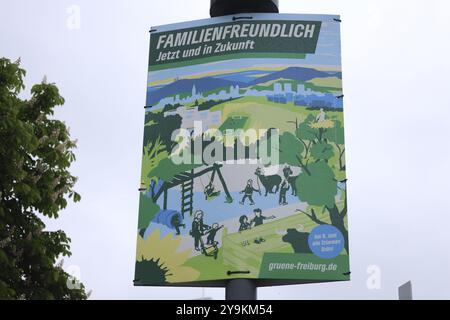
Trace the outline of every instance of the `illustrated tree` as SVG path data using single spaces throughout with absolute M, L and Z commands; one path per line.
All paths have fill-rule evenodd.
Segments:
M 8 59 L 0 58 L 0 299 L 87 299 L 84 286 L 65 272 L 57 261 L 62 256 L 70 256 L 70 240 L 63 231 L 45 232 L 45 225 L 39 216 L 58 219 L 60 210 L 65 208 L 69 199 L 78 202 L 81 196 L 72 189 L 77 179 L 68 170 L 75 157 L 73 150 L 77 144 L 71 140 L 66 124 L 53 118 L 55 106 L 62 105 L 64 101 L 55 85 L 43 82 L 32 87 L 30 100 L 23 100 L 19 96 L 24 87 L 23 79 L 26 72 L 20 68 L 20 61 L 12 63 Z
M 167 158 L 177 142 L 172 141 L 172 132 L 180 128 L 182 119 L 179 115 L 171 115 L 165 116 L 163 112 L 147 112 L 145 119 L 143 151 L 143 155 L 144 159 L 143 164 L 143 172 L 148 172 L 142 177 L 142 181 L 147 187 L 151 187 L 152 181 L 157 182 L 157 179 L 147 176 L 147 173 L 157 167 L 162 160 Z
M 334 156 L 333 146 L 331 144 L 323 142 L 322 142 L 314 144 L 311 148 L 311 157 L 315 159 L 316 163 L 322 160 L 326 162 L 328 162 L 328 160 Z
M 154 202 L 151 198 L 141 193 L 140 196 L 139 207 L 138 226 L 139 232 L 142 236 L 149 224 L 160 209 L 159 205 Z
M 318 134 L 317 130 L 311 127 L 311 124 L 314 120 L 315 119 L 313 115 L 308 115 L 308 117 L 301 123 L 296 126 L 296 136 L 304 146 L 304 159 L 308 158 L 310 149 Z
M 304 161 L 301 156 L 305 148 L 303 143 L 297 137 L 292 134 L 288 132 L 284 132 L 280 137 L 279 141 L 279 160 L 280 164 L 296 165 L 300 165 L 302 168 L 306 168 L 306 164 L 302 162 Z
M 302 169 L 296 181 L 297 195 L 300 200 L 307 203 L 310 207 L 310 213 L 301 211 L 314 222 L 320 225 L 325 224 L 330 224 L 336 227 L 343 234 L 345 242 L 345 248 L 348 253 L 348 232 L 345 226 L 345 219 L 347 212 L 346 189 L 341 189 L 341 193 L 343 205 L 338 205 L 336 198 L 338 194 L 338 181 L 335 173 L 327 162 L 334 157 L 334 150 L 333 146 L 330 142 L 343 146 L 343 129 L 342 132 L 342 141 L 338 133 L 341 134 L 340 125 L 327 121 L 321 124 L 314 123 L 314 116 L 309 116 L 304 122 L 296 126 L 296 135 L 286 132 L 280 136 L 280 164 L 285 163 L 291 165 L 298 166 Z M 329 222 L 318 216 L 315 207 L 323 208 L 323 212 L 327 211 L 329 218 Z M 338 129 L 334 130 L 334 124 Z
M 338 152 L 339 166 L 339 170 L 341 171 L 345 171 L 345 163 L 344 159 L 345 151 L 344 143 L 345 145 L 344 133 L 344 129 L 340 121 L 336 120 L 334 122 L 334 127 L 330 130 L 327 131 L 324 136 L 328 141 L 333 143 L 336 148 Z
M 176 144 L 176 142 L 172 140 L 172 133 L 181 127 L 182 120 L 181 116 L 177 115 L 169 115 L 165 116 L 163 112 L 147 112 L 145 119 L 146 124 L 144 128 L 144 153 L 146 151 L 153 150 L 157 148 L 157 152 L 167 151 L 170 153 L 173 148 Z
M 319 206 L 324 208 L 328 213 L 331 224 L 341 231 L 344 237 L 346 250 L 348 253 L 348 231 L 345 226 L 345 218 L 347 214 L 347 206 L 346 191 L 343 189 L 343 208 L 340 209 L 336 203 L 336 196 L 338 192 L 338 185 L 333 171 L 326 162 L 322 161 L 309 164 L 308 163 L 307 170 L 303 170 L 296 181 L 296 185 L 299 199 L 307 203 L 311 206 Z M 303 212 L 305 214 L 313 221 L 319 225 L 330 224 L 319 218 L 314 208 L 310 208 L 311 213 Z

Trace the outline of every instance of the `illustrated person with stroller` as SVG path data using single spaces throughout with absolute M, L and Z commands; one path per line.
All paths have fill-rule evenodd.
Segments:
M 244 194 L 244 195 L 241 201 L 240 202 L 241 205 L 244 205 L 247 198 L 250 200 L 250 204 L 252 205 L 256 204 L 255 203 L 253 199 L 253 192 L 258 192 L 261 196 L 261 192 L 260 189 L 255 189 L 253 186 L 253 180 L 251 179 L 250 178 L 247 182 L 247 184 L 244 189 L 239 193 Z
M 195 213 L 193 222 L 192 223 L 192 230 L 191 228 L 190 234 L 194 239 L 194 247 L 196 251 L 204 250 L 204 244 L 202 238 L 206 231 L 211 229 L 211 227 L 205 224 L 204 225 L 203 218 L 204 214 L 202 210 L 197 210 Z

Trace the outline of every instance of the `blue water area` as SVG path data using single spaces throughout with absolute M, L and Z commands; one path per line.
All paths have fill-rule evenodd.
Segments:
M 205 196 L 203 192 L 198 192 L 194 193 L 194 202 L 193 211 L 200 210 L 204 211 L 204 223 L 211 226 L 213 223 L 217 223 L 234 218 L 238 220 L 241 215 L 246 215 L 251 219 L 254 215 L 253 210 L 257 208 L 261 209 L 264 216 L 264 210 L 274 208 L 278 206 L 279 194 L 270 194 L 266 197 L 255 192 L 252 197 L 256 205 L 250 205 L 250 201 L 246 199 L 244 206 L 239 203 L 244 195 L 237 192 L 232 192 L 233 203 L 225 203 L 226 196 L 223 190 L 219 196 L 211 200 L 205 200 Z M 180 211 L 181 192 L 173 189 L 168 191 L 168 210 L 173 210 Z M 145 237 L 152 233 L 155 229 L 159 229 L 161 236 L 164 236 L 170 233 L 175 234 L 175 230 L 163 224 L 152 222 L 147 229 L 144 236 Z M 193 218 L 186 214 L 183 221 L 185 228 L 181 227 L 179 232 L 183 235 L 188 235 L 191 228 Z M 291 191 L 287 192 L 286 199 L 289 204 L 299 203 L 301 201 L 295 196 L 291 195 Z M 163 208 L 163 199 L 162 195 L 158 201 L 158 205 Z
M 163 87 L 165 85 L 157 85 L 153 86 L 148 86 L 147 88 L 147 92 L 150 93 L 151 93 Z

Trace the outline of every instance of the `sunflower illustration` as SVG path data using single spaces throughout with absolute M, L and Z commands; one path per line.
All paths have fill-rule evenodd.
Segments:
M 160 284 L 182 282 L 188 282 L 196 280 L 200 274 L 197 270 L 189 267 L 183 266 L 192 251 L 189 249 L 178 253 L 179 246 L 181 241 L 180 237 L 173 238 L 170 233 L 161 239 L 159 230 L 155 229 L 145 241 L 139 234 L 137 240 L 137 253 L 135 285 L 143 285 Z
M 334 127 L 334 123 L 332 120 L 328 119 L 318 122 L 309 124 L 311 128 L 318 129 L 329 129 Z

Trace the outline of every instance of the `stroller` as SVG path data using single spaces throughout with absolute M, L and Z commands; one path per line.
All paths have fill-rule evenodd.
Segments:
M 208 257 L 212 257 L 215 259 L 217 259 L 219 249 L 218 246 L 218 242 L 216 241 L 214 241 L 212 245 L 205 245 L 203 241 L 201 241 L 201 250 L 204 255 Z

